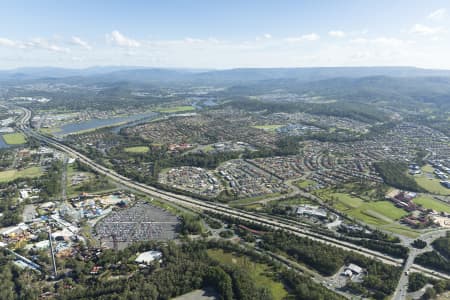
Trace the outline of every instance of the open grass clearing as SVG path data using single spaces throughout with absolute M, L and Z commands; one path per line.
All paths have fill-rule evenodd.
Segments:
M 258 125 L 252 126 L 253 128 L 260 129 L 271 132 L 275 132 L 276 130 L 277 129 L 285 125 L 278 124 L 274 124 L 272 125 Z
M 244 256 L 240 256 L 230 253 L 225 252 L 219 249 L 209 249 L 207 251 L 209 256 L 223 264 L 228 265 L 235 265 L 247 271 L 249 275 L 254 282 L 257 287 L 262 288 L 266 288 L 272 293 L 273 299 L 278 300 L 284 299 L 288 294 L 283 284 L 275 279 L 275 274 L 270 266 L 263 264 L 254 262 L 248 257 Z
M 343 193 L 334 193 L 327 191 L 326 193 L 322 193 L 322 195 L 326 195 L 326 198 L 333 199 L 333 206 L 337 209 L 348 215 L 348 216 L 365 223 L 397 233 L 412 237 L 419 235 L 413 230 L 406 226 L 397 223 L 395 222 L 408 214 L 408 213 L 402 209 L 398 208 L 392 203 L 388 201 L 364 201 L 360 198 Z
M 421 168 L 423 172 L 432 173 L 434 172 L 434 168 L 430 165 L 426 164 L 428 165 L 426 165 Z
M 19 145 L 24 144 L 26 143 L 26 139 L 24 134 L 20 133 L 8 133 L 10 134 L 5 134 L 2 136 L 5 142 L 6 143 L 10 145 Z
M 414 199 L 414 203 L 422 205 L 423 207 L 428 209 L 432 209 L 439 212 L 443 212 L 450 213 L 450 205 L 447 204 L 439 200 L 435 199 L 431 196 L 427 195 L 420 195 Z
M 9 182 L 14 180 L 18 178 L 35 178 L 40 176 L 43 174 L 41 169 L 38 167 L 32 167 L 21 170 L 9 170 L 0 172 L 0 182 L 4 183 L 5 182 Z
M 307 188 L 316 184 L 316 182 L 312 180 L 306 179 L 307 180 L 302 180 L 297 183 L 298 186 L 303 189 Z
M 44 134 L 52 135 L 56 133 L 60 132 L 63 130 L 59 127 L 53 127 L 51 128 L 40 128 L 39 131 Z
M 147 146 L 137 146 L 133 147 L 130 147 L 124 148 L 124 151 L 128 153 L 146 153 L 151 149 Z
M 255 202 L 280 196 L 282 194 L 278 193 L 272 193 L 274 194 L 269 194 L 255 197 L 245 198 L 237 200 L 234 200 L 229 202 L 230 206 L 241 206 L 254 203 Z
M 175 113 L 179 112 L 192 111 L 196 109 L 192 106 L 176 106 L 174 107 L 164 108 L 160 108 L 156 110 L 157 112 L 166 113 Z
M 421 176 L 419 177 L 415 177 L 415 179 L 419 186 L 431 193 L 442 195 L 450 195 L 450 189 L 448 189 L 441 184 L 439 179 L 433 178 L 428 178 L 425 176 Z
M 391 232 L 406 236 L 412 238 L 416 238 L 420 236 L 421 232 L 405 226 L 400 224 L 393 223 L 391 224 L 380 226 L 380 228 Z

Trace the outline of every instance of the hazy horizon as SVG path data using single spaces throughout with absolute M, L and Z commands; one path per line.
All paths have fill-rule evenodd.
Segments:
M 85 68 L 93 66 L 137 66 L 159 68 L 218 69 L 250 68 L 303 67 L 408 66 L 436 69 L 450 69 L 450 33 L 449 2 L 440 0 L 425 1 L 381 1 L 362 3 L 358 1 L 337 2 L 333 1 L 285 1 L 281 3 L 273 1 L 232 1 L 212 3 L 208 1 L 172 1 L 167 3 L 154 1 L 60 1 L 47 0 L 38 2 L 20 1 L 0 3 L 0 16 L 3 25 L 0 29 L 0 70 L 24 67 L 46 67 Z

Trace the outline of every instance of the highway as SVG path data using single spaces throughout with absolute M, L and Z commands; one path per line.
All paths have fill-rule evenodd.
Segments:
M 28 126 L 31 115 L 31 111 L 22 107 L 20 107 L 24 113 L 17 121 L 17 126 L 23 133 L 67 154 L 85 164 L 95 171 L 124 186 L 150 196 L 164 200 L 185 207 L 218 214 L 260 225 L 276 230 L 282 230 L 301 237 L 306 237 L 318 242 L 350 251 L 353 251 L 364 256 L 382 261 L 384 263 L 397 266 L 403 265 L 404 261 L 401 259 L 394 258 L 386 254 L 375 251 L 315 232 L 313 232 L 307 228 L 281 219 L 249 212 L 230 207 L 224 204 L 203 201 L 189 196 L 180 195 L 140 183 L 135 182 L 128 178 L 119 174 L 114 171 L 99 164 L 70 147 L 53 138 L 41 134 L 33 130 Z M 431 277 L 450 278 L 448 275 L 417 266 L 407 261 L 408 268 L 420 269 L 423 274 Z

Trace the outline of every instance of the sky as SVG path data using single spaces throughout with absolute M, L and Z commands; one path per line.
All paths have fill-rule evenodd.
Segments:
M 450 0 L 344 0 L 314 0 L 308 1 L 292 0 L 164 0 L 158 1 L 118 0 L 41 0 L 37 1 L 13 0 L 0 0 L 0 69 L 47 66 L 75 68 L 84 68 L 94 66 L 137 66 L 179 68 L 224 69 L 242 67 L 305 67 L 328 66 L 411 66 L 440 69 L 450 69 Z

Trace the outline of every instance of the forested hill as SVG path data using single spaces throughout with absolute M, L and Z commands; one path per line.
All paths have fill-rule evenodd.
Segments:
M 241 68 L 225 70 L 203 70 L 136 67 L 112 67 L 95 67 L 84 69 L 40 68 L 25 68 L 0 71 L 0 81 L 9 81 L 37 80 L 45 78 L 52 78 L 59 81 L 76 78 L 80 80 L 101 81 L 125 81 L 154 82 L 192 82 L 215 83 L 233 83 L 254 82 L 264 80 L 287 79 L 294 79 L 303 82 L 317 81 L 334 78 L 359 78 L 377 76 L 400 77 L 450 77 L 450 70 L 436 70 L 407 67 L 329 67 L 307 68 Z

